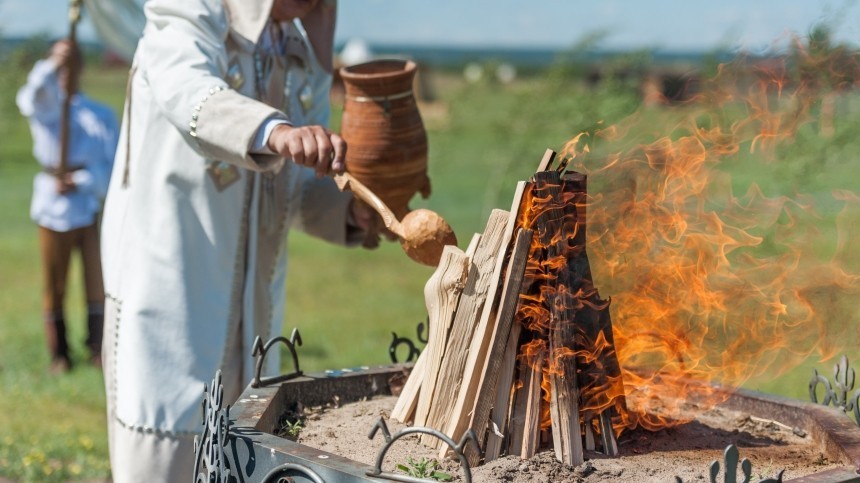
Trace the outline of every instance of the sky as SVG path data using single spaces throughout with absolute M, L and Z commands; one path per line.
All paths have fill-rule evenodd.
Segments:
M 815 22 L 826 22 L 834 28 L 837 41 L 860 45 L 860 4 L 855 0 L 604 0 L 596 1 L 560 0 L 340 0 L 336 42 L 341 43 L 353 38 L 360 38 L 370 43 L 476 47 L 570 47 L 587 36 L 602 33 L 599 47 L 610 49 L 708 50 L 723 47 L 756 51 L 785 44 L 792 34 L 804 35 Z M 67 31 L 67 0 L 0 0 L 0 35 L 23 36 L 40 33 L 59 36 Z M 78 34 L 84 40 L 97 40 L 97 34 L 85 15 Z

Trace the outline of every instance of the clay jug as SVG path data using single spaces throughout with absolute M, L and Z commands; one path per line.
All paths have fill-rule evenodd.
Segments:
M 347 143 L 346 170 L 375 193 L 394 213 L 400 220 L 409 210 L 408 203 L 417 191 L 425 198 L 430 195 L 430 183 L 427 174 L 427 136 L 413 92 L 416 64 L 406 60 L 376 60 L 369 62 L 341 68 L 339 72 L 344 82 L 345 96 L 341 127 L 341 135 Z

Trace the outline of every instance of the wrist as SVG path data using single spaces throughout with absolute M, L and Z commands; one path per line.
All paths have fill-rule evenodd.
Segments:
M 294 128 L 292 125 L 284 121 L 277 121 L 279 122 L 274 122 L 267 126 L 266 147 L 274 153 L 278 153 L 279 138 Z

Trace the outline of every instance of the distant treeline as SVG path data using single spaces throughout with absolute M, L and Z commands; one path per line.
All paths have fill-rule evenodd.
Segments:
M 60 38 L 44 34 L 40 34 L 29 37 L 0 37 L 0 58 L 5 60 L 13 54 L 17 61 L 25 63 L 28 67 L 36 59 L 46 56 L 51 45 Z M 84 42 L 78 42 L 87 62 L 100 63 L 103 59 L 112 57 L 106 50 L 103 45 L 97 42 Z
M 622 56 L 630 55 L 634 51 L 610 50 L 579 50 L 560 48 L 472 47 L 446 46 L 429 46 L 390 44 L 386 45 L 370 45 L 371 52 L 379 56 L 391 55 L 408 57 L 427 65 L 459 68 L 471 62 L 485 62 L 490 61 L 507 63 L 520 68 L 539 68 L 548 66 L 562 59 L 574 59 L 584 63 L 597 63 Z M 647 52 L 652 61 L 661 64 L 700 64 L 708 60 L 729 61 L 735 55 L 729 52 L 640 50 L 640 54 Z M 336 46 L 339 52 L 344 45 Z
M 523 70 L 544 68 L 562 59 L 569 60 L 574 59 L 578 62 L 589 64 L 596 64 L 622 56 L 647 53 L 650 62 L 666 65 L 699 65 L 703 63 L 716 61 L 721 62 L 730 61 L 735 54 L 727 51 L 671 51 L 643 49 L 639 51 L 605 50 L 582 50 L 561 48 L 511 47 L 474 47 L 395 44 L 369 44 L 370 51 L 376 56 L 407 57 L 424 65 L 445 69 L 459 69 L 472 62 L 482 63 L 487 62 L 506 63 Z M 33 37 L 7 37 L 0 39 L 0 50 L 25 47 L 29 50 L 46 50 L 52 41 L 57 40 L 46 36 Z M 90 57 L 116 59 L 103 45 L 97 42 L 82 42 L 83 51 Z M 346 43 L 338 43 L 335 51 L 340 52 Z

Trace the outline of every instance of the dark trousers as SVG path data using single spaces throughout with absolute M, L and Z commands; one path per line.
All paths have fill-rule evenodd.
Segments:
M 43 274 L 43 310 L 47 342 L 53 359 L 70 360 L 66 335 L 64 304 L 67 286 L 68 273 L 72 252 L 77 251 L 81 256 L 88 313 L 87 336 L 86 344 L 93 358 L 100 357 L 102 340 L 104 304 L 104 291 L 100 255 L 98 225 L 94 224 L 66 232 L 56 232 L 40 226 L 38 230 Z

